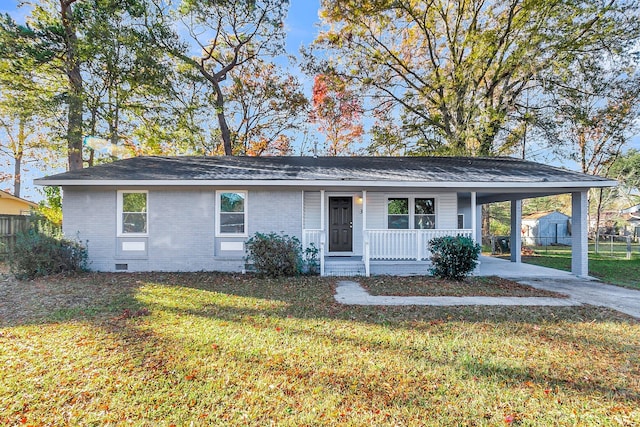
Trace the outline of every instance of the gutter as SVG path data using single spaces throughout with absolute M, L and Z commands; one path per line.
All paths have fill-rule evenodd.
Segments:
M 257 186 L 272 187 L 316 187 L 320 188 L 331 187 L 358 187 L 373 188 L 396 187 L 419 188 L 453 188 L 486 189 L 492 188 L 521 190 L 529 188 L 536 189 L 580 189 L 614 187 L 618 185 L 617 181 L 598 181 L 552 182 L 546 181 L 512 182 L 496 182 L 418 181 L 390 181 L 338 180 L 181 180 L 177 179 L 167 180 L 90 180 L 76 179 L 60 180 L 44 178 L 34 180 L 35 185 L 52 186 L 109 186 L 122 187 L 126 186 L 139 187 L 172 186 L 205 186 L 220 187 L 224 186 L 247 187 Z

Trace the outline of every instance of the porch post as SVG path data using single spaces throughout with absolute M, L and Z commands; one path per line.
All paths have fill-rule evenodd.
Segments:
M 367 231 L 367 191 L 362 189 L 362 213 L 363 217 L 362 221 L 363 245 L 363 259 L 365 266 L 365 276 L 368 277 L 370 276 L 370 272 L 369 251 L 368 249 L 369 243 Z
M 572 224 L 571 228 L 572 236 L 572 273 L 580 277 L 588 277 L 588 242 L 587 238 L 588 234 L 587 214 L 588 210 L 587 199 L 587 191 L 581 191 L 572 193 Z
M 482 224 L 483 218 L 482 220 L 483 212 L 482 205 L 477 205 L 476 210 L 476 231 L 475 229 L 476 237 L 476 242 L 482 245 L 482 241 L 483 237 L 482 232 Z
M 516 200 L 511 200 L 511 223 L 510 244 L 511 250 L 510 257 L 510 261 L 516 263 L 521 263 L 521 244 L 522 240 L 521 236 L 522 220 L 522 201 L 518 199 Z
M 476 243 L 481 242 L 481 238 L 482 237 L 478 238 L 478 225 L 481 215 L 478 215 L 477 197 L 476 192 L 471 192 L 471 218 L 472 234 L 472 238 Z
M 319 250 L 320 262 L 320 275 L 323 276 L 325 275 L 325 243 L 326 239 L 325 234 L 325 190 L 320 190 L 321 199 L 320 203 L 321 217 L 320 226 L 321 230 L 320 237 L 320 246 Z
M 303 189 L 301 192 L 301 214 L 302 218 L 301 219 L 302 229 L 302 233 L 303 247 L 304 245 L 304 240 L 305 220 L 304 209 L 305 205 L 304 200 L 305 193 Z

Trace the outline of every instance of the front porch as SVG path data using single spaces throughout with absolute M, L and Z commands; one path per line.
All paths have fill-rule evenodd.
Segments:
M 487 190 L 482 193 L 449 189 L 441 191 L 391 188 L 381 191 L 368 190 L 336 191 L 302 191 L 302 248 L 317 247 L 321 275 L 362 275 L 367 276 L 380 274 L 401 275 L 427 274 L 430 264 L 429 241 L 436 237 L 449 236 L 465 236 L 479 242 L 482 217 L 481 204 L 503 201 L 511 201 L 511 263 L 520 264 L 522 207 L 522 199 L 560 193 L 562 191 L 546 191 L 538 193 L 518 194 L 516 189 L 493 191 Z M 588 276 L 588 263 L 586 255 L 586 191 L 569 191 L 572 195 L 572 275 L 583 277 Z M 405 210 L 398 211 L 399 206 Z
M 313 244 L 318 250 L 321 275 L 326 276 L 368 276 L 372 274 L 409 275 L 428 274 L 431 254 L 428 248 L 428 242 L 433 238 L 445 236 L 461 236 L 472 237 L 473 230 L 469 229 L 390 230 L 363 230 L 363 246 L 362 255 L 347 255 L 327 254 L 326 248 L 325 233 L 321 230 L 303 230 L 303 247 L 307 248 Z

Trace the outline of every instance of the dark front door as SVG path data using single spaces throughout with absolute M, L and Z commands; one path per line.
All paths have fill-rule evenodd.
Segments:
M 353 224 L 352 209 L 352 197 L 329 197 L 329 252 L 352 252 L 352 228 Z

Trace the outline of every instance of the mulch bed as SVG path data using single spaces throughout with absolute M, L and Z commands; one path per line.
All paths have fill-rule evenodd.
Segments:
M 488 277 L 469 277 L 460 282 L 444 280 L 429 276 L 413 276 L 407 277 L 385 276 L 366 277 L 356 279 L 371 295 L 400 296 L 481 296 L 504 297 L 546 297 L 567 298 L 567 295 L 535 288 L 512 281 L 494 276 Z

